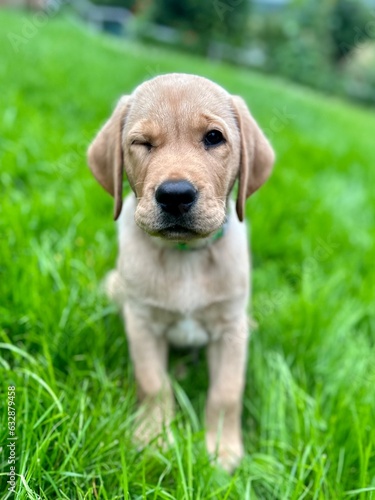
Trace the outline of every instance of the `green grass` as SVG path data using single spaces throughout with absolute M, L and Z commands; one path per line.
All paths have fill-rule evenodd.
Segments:
M 8 385 L 16 385 L 17 455 L 17 499 L 262 499 L 326 499 L 375 497 L 375 300 L 374 239 L 375 234 L 374 143 L 375 118 L 373 113 L 283 82 L 232 67 L 213 64 L 204 60 L 102 37 L 71 21 L 51 18 L 16 53 L 9 42 L 8 33 L 23 34 L 26 17 L 1 12 L 0 24 L 0 166 L 0 263 L 1 475 L 1 498 L 6 498 L 8 465 L 6 396 Z M 91 177 L 85 162 L 85 148 L 121 93 L 129 93 L 137 84 L 155 73 L 182 71 L 205 75 L 245 98 L 262 126 L 267 130 L 279 157 L 272 180 L 248 202 L 247 213 L 251 220 L 254 282 L 253 314 L 258 324 L 251 340 L 243 418 L 246 456 L 233 478 L 209 464 L 204 445 L 203 413 L 207 378 L 203 352 L 197 364 L 184 353 L 185 371 L 181 370 L 179 356 L 173 356 L 171 369 L 180 408 L 174 424 L 175 446 L 165 452 L 155 445 L 139 452 L 132 443 L 136 402 L 134 378 L 122 325 L 115 310 L 100 293 L 100 281 L 116 259 L 116 236 L 112 216 L 112 201 Z M 274 121 L 281 113 L 283 122 Z

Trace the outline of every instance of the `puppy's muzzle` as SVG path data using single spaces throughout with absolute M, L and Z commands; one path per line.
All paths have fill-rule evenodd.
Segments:
M 198 193 L 194 186 L 189 182 L 185 180 L 174 180 L 172 181 L 165 181 L 158 187 L 155 193 L 155 199 L 161 210 L 167 214 L 174 216 L 181 216 L 190 211 L 197 199 Z

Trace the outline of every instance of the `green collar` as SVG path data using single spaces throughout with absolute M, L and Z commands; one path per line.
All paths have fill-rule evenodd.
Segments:
M 226 231 L 227 222 L 221 228 L 219 228 L 217 232 L 212 235 L 212 236 L 208 241 L 207 245 L 201 246 L 195 246 L 187 242 L 180 242 L 175 244 L 174 247 L 176 250 L 185 251 L 192 251 L 199 250 L 206 247 L 215 242 L 223 237 Z

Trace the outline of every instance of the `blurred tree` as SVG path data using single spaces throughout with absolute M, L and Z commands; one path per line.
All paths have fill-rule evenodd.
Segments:
M 183 1 L 175 0 L 155 0 L 152 9 L 152 20 L 157 23 L 190 33 L 190 37 L 191 43 L 196 44 L 199 49 L 203 50 L 207 49 L 211 41 L 220 41 L 229 42 L 235 45 L 241 45 L 245 38 L 250 4 L 250 0 L 187 0 Z

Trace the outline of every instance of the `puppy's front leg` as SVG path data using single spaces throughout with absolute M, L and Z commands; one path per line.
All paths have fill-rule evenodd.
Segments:
M 136 432 L 136 438 L 145 444 L 162 432 L 164 426 L 168 427 L 173 417 L 174 400 L 170 382 L 167 373 L 167 364 L 168 346 L 165 338 L 160 338 L 153 333 L 148 320 L 138 313 L 129 304 L 124 307 L 124 313 L 126 324 L 126 330 L 132 359 L 134 366 L 139 396 L 141 403 L 138 426 Z
M 206 443 L 208 452 L 213 454 L 217 451 L 219 463 L 230 472 L 237 466 L 244 453 L 243 448 L 241 428 L 242 399 L 245 382 L 245 376 L 247 356 L 248 332 L 247 318 L 245 316 L 241 321 L 230 327 L 220 339 L 208 345 L 208 360 L 210 375 L 210 386 L 206 408 Z

